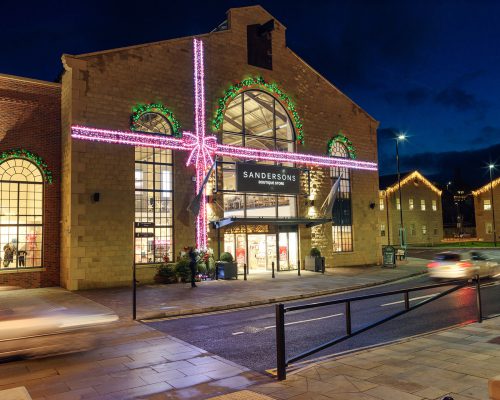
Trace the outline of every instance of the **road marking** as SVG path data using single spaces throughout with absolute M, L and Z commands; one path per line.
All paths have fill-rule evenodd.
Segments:
M 235 332 L 231 334 L 233 335 L 240 335 L 245 333 L 241 331 L 239 332 Z
M 423 296 L 412 298 L 409 300 L 411 301 L 423 299 L 428 298 L 435 296 L 440 293 L 435 293 L 437 294 L 434 294 Z M 381 305 L 382 307 L 387 306 L 403 303 L 404 303 L 404 300 L 400 300 L 402 301 L 398 301 L 384 304 Z
M 335 314 L 321 317 L 304 320 L 285 323 L 285 326 L 293 325 L 298 324 L 309 322 L 326 319 L 344 315 L 343 313 L 337 313 L 339 314 Z M 263 328 L 264 330 L 271 329 L 275 328 L 275 325 L 271 325 L 273 326 L 268 326 Z

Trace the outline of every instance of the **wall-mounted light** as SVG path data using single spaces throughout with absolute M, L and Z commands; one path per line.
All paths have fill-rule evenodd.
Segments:
M 375 207 L 375 203 L 374 202 L 370 202 L 369 205 L 370 209 L 374 209 Z
M 310 206 L 313 207 L 315 202 L 314 199 L 312 199 L 308 198 L 307 200 L 306 198 L 305 204 L 306 206 Z

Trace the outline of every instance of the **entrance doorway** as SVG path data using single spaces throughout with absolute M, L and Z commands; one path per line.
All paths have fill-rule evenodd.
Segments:
M 240 268 L 246 263 L 250 271 L 272 271 L 272 262 L 274 262 L 276 271 L 297 269 L 298 263 L 298 236 L 297 232 L 282 232 L 278 233 L 256 233 L 252 234 L 240 233 L 236 234 L 228 233 L 224 233 L 224 251 L 231 253 Z

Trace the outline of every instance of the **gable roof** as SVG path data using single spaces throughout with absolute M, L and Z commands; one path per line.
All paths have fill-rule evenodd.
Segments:
M 483 186 L 478 189 L 474 191 L 472 191 L 473 196 L 477 196 L 486 192 L 490 191 L 491 185 L 492 185 L 494 189 L 496 186 L 500 185 L 500 177 L 498 178 L 497 178 L 491 182 L 489 182 Z
M 443 192 L 439 189 L 432 183 L 416 170 L 414 171 L 401 174 L 401 187 L 413 181 L 418 180 L 423 183 L 432 190 L 440 196 Z M 380 190 L 385 190 L 388 195 L 398 190 L 399 187 L 397 177 L 397 173 L 392 175 L 380 176 L 379 179 L 379 186 Z

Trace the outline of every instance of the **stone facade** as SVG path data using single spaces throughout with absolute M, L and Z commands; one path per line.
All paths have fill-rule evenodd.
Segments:
M 443 239 L 443 226 L 441 196 L 441 191 L 433 185 L 419 173 L 415 172 L 401 176 L 401 187 L 403 218 L 403 223 L 406 233 L 406 244 L 437 244 Z M 398 184 L 397 179 L 393 184 L 379 191 L 379 200 L 376 206 L 379 216 L 379 224 L 378 231 L 383 245 L 399 245 L 400 211 L 396 205 L 399 198 Z
M 494 227 L 496 228 L 497 242 L 500 242 L 500 178 L 496 178 L 491 184 L 489 183 L 478 189 L 472 192 L 474 197 L 474 204 L 477 238 L 484 241 L 493 242 L 493 233 Z M 495 213 L 495 226 L 493 223 L 493 210 Z M 493 194 L 491 191 L 491 185 L 493 190 Z
M 184 130 L 193 130 L 193 60 L 192 37 L 189 37 L 76 56 L 63 55 L 64 71 L 62 83 L 62 130 L 63 202 L 62 213 L 61 278 L 63 286 L 73 290 L 130 284 L 133 255 L 134 187 L 134 147 L 122 145 L 97 143 L 70 139 L 70 125 L 83 125 L 108 129 L 128 130 L 132 108 L 137 103 L 161 102 L 173 112 Z M 305 145 L 297 144 L 297 151 L 325 155 L 328 140 L 341 131 L 353 142 L 360 160 L 377 162 L 376 121 L 308 65 L 286 46 L 284 26 L 277 22 L 272 33 L 273 71 L 247 65 L 247 25 L 262 24 L 274 18 L 259 6 L 228 10 L 228 29 L 198 36 L 205 44 L 206 109 L 208 118 L 215 114 L 218 100 L 230 85 L 249 76 L 262 76 L 267 82 L 276 82 L 293 100 L 304 125 Z M 311 246 L 318 246 L 326 257 L 327 266 L 375 264 L 380 261 L 380 241 L 377 234 L 378 218 L 377 211 L 369 206 L 378 199 L 378 173 L 352 170 L 351 174 L 354 252 L 334 255 L 331 245 L 331 224 L 312 230 L 300 227 L 300 257 L 307 255 Z M 174 151 L 174 253 L 195 243 L 194 218 L 185 210 L 194 192 L 194 169 L 185 168 L 187 153 Z M 312 182 L 316 198 L 315 209 L 311 210 L 298 199 L 299 216 L 313 216 L 330 190 L 331 180 L 327 171 L 314 168 Z M 210 246 L 215 247 L 217 242 L 215 232 L 210 230 Z M 100 201 L 96 203 L 91 200 L 92 193 L 100 193 Z
M 59 285 L 60 202 L 60 187 L 61 179 L 60 162 L 61 141 L 60 109 L 60 84 L 6 75 L 0 75 L 0 153 L 15 149 L 23 149 L 36 154 L 44 160 L 52 174 L 53 180 L 52 184 L 44 183 L 43 234 L 43 250 L 42 267 L 34 269 L 0 270 L 0 285 L 10 285 L 28 288 Z

